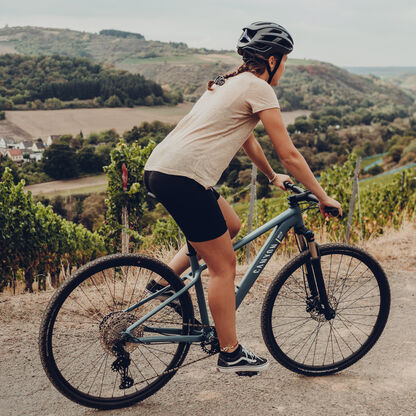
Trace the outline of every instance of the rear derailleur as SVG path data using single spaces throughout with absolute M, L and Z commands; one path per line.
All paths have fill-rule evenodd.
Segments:
M 120 374 L 121 380 L 119 387 L 121 390 L 127 389 L 133 386 L 134 380 L 129 375 L 129 367 L 131 362 L 129 353 L 125 351 L 122 344 L 118 344 L 113 347 L 113 350 L 117 357 L 115 361 L 111 364 L 111 370 Z

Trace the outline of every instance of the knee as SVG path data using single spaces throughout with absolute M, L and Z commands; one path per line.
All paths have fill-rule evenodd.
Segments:
M 237 262 L 235 254 L 232 258 L 228 259 L 225 261 L 221 262 L 221 266 L 220 264 L 219 267 L 209 268 L 210 277 L 214 278 L 229 279 L 234 279 L 236 274 L 236 266 Z

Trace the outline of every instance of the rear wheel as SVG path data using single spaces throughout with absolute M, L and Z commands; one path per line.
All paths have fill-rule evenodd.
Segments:
M 262 313 L 262 331 L 265 342 L 270 352 L 277 361 L 290 370 L 309 376 L 331 374 L 351 366 L 368 352 L 379 338 L 385 326 L 388 317 L 390 305 L 390 290 L 384 271 L 375 259 L 361 249 L 343 244 L 327 244 L 320 246 L 322 271 L 330 307 L 335 310 L 335 317 L 327 321 L 319 305 L 319 300 L 311 298 L 306 277 L 306 264 L 310 255 L 309 250 L 301 253 L 284 267 L 278 274 L 270 286 L 263 304 Z
M 142 344 L 123 342 L 121 335 L 129 326 L 160 304 L 159 299 L 153 299 L 127 313 L 126 309 L 149 296 L 144 289 L 153 278 L 161 277 L 169 283 L 173 291 L 179 291 L 185 285 L 170 268 L 157 260 L 143 255 L 110 255 L 96 260 L 82 267 L 61 286 L 53 296 L 46 310 L 41 323 L 39 345 L 42 364 L 50 380 L 59 391 L 72 400 L 85 406 L 104 409 L 124 407 L 144 399 L 157 391 L 167 383 L 184 360 L 189 348 L 188 343 Z M 193 319 L 193 309 L 190 297 L 186 291 L 175 305 L 168 305 L 131 332 L 135 337 L 158 335 L 150 330 L 157 327 L 174 328 L 184 335 L 189 333 Z

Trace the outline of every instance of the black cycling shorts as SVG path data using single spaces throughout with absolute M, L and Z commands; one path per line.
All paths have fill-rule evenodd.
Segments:
M 207 189 L 193 179 L 183 176 L 167 174 L 156 171 L 144 171 L 144 182 L 147 189 L 152 192 L 172 216 L 188 240 L 192 242 L 201 242 L 211 240 L 224 234 L 228 229 L 217 200 L 221 196 L 213 188 Z

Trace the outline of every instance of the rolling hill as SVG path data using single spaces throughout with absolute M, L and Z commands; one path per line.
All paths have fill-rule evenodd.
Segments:
M 12 52 L 20 54 L 37 55 L 51 55 L 56 54 L 74 57 L 87 57 L 97 62 L 110 64 L 117 68 L 140 74 L 165 86 L 176 89 L 184 93 L 186 99 L 194 100 L 203 92 L 207 81 L 238 66 L 241 61 L 238 55 L 232 51 L 215 51 L 202 48 L 190 48 L 184 43 L 146 40 L 142 35 L 125 32 L 106 30 L 99 34 L 75 31 L 66 29 L 51 29 L 26 26 L 28 27 L 7 27 L 0 29 L 0 53 Z M 359 76 L 331 64 L 312 60 L 302 60 L 290 59 L 284 76 L 278 88 L 278 94 L 281 105 L 285 110 L 307 109 L 315 110 L 325 105 L 364 105 L 369 107 L 375 105 L 396 104 L 409 107 L 415 99 L 407 92 L 397 86 L 372 76 Z

